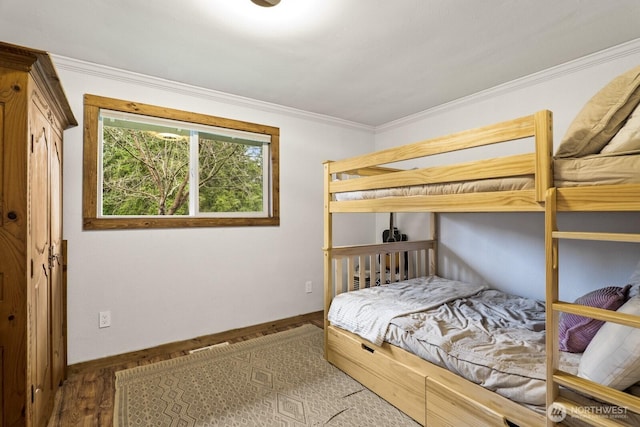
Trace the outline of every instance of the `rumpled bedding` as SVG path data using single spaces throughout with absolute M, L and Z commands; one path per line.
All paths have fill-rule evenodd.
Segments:
M 529 405 L 545 405 L 545 303 L 536 300 L 520 297 L 481 287 L 474 292 L 474 288 L 440 278 L 428 278 L 436 283 L 442 295 L 459 287 L 469 292 L 464 296 L 448 298 L 446 302 L 436 302 L 429 308 L 388 318 L 391 314 L 386 314 L 382 323 L 389 322 L 384 340 L 512 400 Z M 364 318 L 343 321 L 336 325 L 330 316 L 329 321 L 334 325 L 350 331 L 374 343 L 358 330 L 368 330 L 362 323 L 368 322 Z M 580 358 L 579 354 L 561 353 L 561 368 L 567 372 L 576 374 Z M 381 310 L 371 300 L 365 310 L 368 319 Z M 387 287 L 402 287 L 398 295 L 411 292 L 403 287 L 402 282 Z M 427 279 L 421 287 L 428 288 L 432 283 Z M 358 310 L 350 309 L 356 317 L 360 317 Z M 356 294 L 362 291 L 356 291 L 341 295 Z M 394 297 L 384 292 L 380 296 Z
M 334 325 L 354 333 L 377 345 L 382 344 L 391 320 L 396 317 L 434 308 L 455 299 L 472 295 L 486 288 L 484 285 L 475 285 L 462 282 L 448 280 L 435 276 L 430 276 L 412 279 L 402 282 L 362 289 L 357 291 L 338 294 L 333 300 L 328 313 L 328 320 Z

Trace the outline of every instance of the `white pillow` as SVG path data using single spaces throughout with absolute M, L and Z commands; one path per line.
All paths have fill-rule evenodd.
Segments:
M 631 276 L 630 277 L 627 282 L 631 284 L 636 284 L 640 283 L 640 260 L 636 265 L 635 269 Z
M 632 284 L 628 294 L 628 299 L 640 295 L 640 260 L 636 266 L 634 271 L 627 281 L 628 284 Z
M 611 322 L 606 322 L 599 330 L 584 352 L 579 365 L 578 376 L 619 390 L 623 390 L 640 381 L 640 329 Z M 633 297 L 617 310 L 618 312 L 636 315 L 640 315 L 640 297 Z
M 640 105 L 635 108 L 623 126 L 601 151 L 601 153 L 612 153 L 632 151 L 640 149 Z

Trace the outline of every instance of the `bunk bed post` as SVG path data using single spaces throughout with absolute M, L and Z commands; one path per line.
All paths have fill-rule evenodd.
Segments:
M 558 230 L 557 224 L 556 205 L 556 188 L 550 188 L 547 192 L 545 206 L 545 236 L 546 292 L 545 298 L 546 318 L 546 403 L 547 409 L 552 407 L 558 396 L 559 392 L 559 387 L 554 380 L 554 376 L 556 369 L 559 365 L 558 334 L 558 314 L 553 308 L 553 304 L 558 301 L 559 297 L 558 286 L 558 264 L 557 260 L 558 252 L 558 240 L 552 234 Z M 557 425 L 548 415 L 545 423 L 548 427 Z
M 539 203 L 544 202 L 547 190 L 553 186 L 553 180 L 552 159 L 553 149 L 552 112 L 548 110 L 542 110 L 534 113 L 535 145 L 536 158 L 535 163 L 535 177 L 536 199 Z
M 324 210 L 323 208 L 324 226 L 323 251 L 324 257 L 324 356 L 326 360 L 328 356 L 327 352 L 328 334 L 328 322 L 327 315 L 333 297 L 332 266 L 332 216 L 330 210 L 330 201 L 331 195 L 329 188 L 331 177 L 329 166 L 330 160 L 324 163 Z
M 437 275 L 438 266 L 437 261 L 438 260 L 437 253 L 437 243 L 439 228 L 439 217 L 437 213 L 431 211 L 430 216 L 430 222 L 429 239 L 433 241 L 431 248 L 428 252 L 427 260 L 428 264 L 426 266 L 428 275 Z

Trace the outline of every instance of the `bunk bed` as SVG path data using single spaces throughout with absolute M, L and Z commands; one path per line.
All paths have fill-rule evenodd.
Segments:
M 543 212 L 546 191 L 552 186 L 551 152 L 552 148 L 552 117 L 549 111 L 543 110 L 530 115 L 479 128 L 344 160 L 325 162 L 325 193 L 324 198 L 325 314 L 329 314 L 334 297 L 347 295 L 368 282 L 374 284 L 373 275 L 387 272 L 389 283 L 401 279 L 420 280 L 437 277 L 437 215 L 442 212 Z M 334 324 L 325 316 L 325 357 L 332 363 L 424 425 L 447 421 L 453 425 L 464 422 L 503 425 L 508 421 L 523 426 L 544 424 L 544 414 L 487 389 L 437 364 L 428 362 L 416 355 L 395 345 L 373 339 L 369 340 Z M 397 242 L 368 245 L 333 247 L 333 215 L 348 212 L 428 212 L 430 216 L 430 238 L 422 241 Z M 472 150 L 496 144 L 511 144 L 516 154 L 448 165 L 429 166 L 404 170 L 398 167 L 404 162 L 461 150 Z M 395 187 L 411 188 L 410 192 L 389 197 L 359 198 L 353 196 Z M 456 282 L 441 292 L 445 296 L 466 286 Z M 463 298 L 483 289 L 474 288 L 458 294 Z M 437 190 L 416 193 L 426 186 Z M 406 256 L 392 256 L 401 253 Z
M 640 413 L 639 399 L 631 394 L 582 378 L 581 355 L 558 351 L 559 313 L 570 313 L 640 328 L 640 316 L 560 301 L 558 297 L 558 241 L 562 239 L 586 239 L 640 242 L 640 235 L 558 231 L 556 217 L 559 211 L 640 211 L 640 178 L 635 160 L 640 149 L 618 141 L 614 151 L 605 148 L 631 120 L 635 106 L 640 103 L 640 68 L 625 76 L 624 85 L 615 79 L 613 86 L 627 92 L 612 114 L 610 109 L 593 115 L 594 106 L 588 104 L 573 122 L 554 159 L 552 155 L 552 117 L 546 110 L 505 122 L 324 164 L 325 358 L 424 425 L 506 425 L 533 426 L 562 424 L 617 425 L 611 418 L 585 416 L 579 405 L 601 405 L 602 401 Z M 437 277 L 438 214 L 448 212 L 544 212 L 547 265 L 546 300 L 541 307 L 533 302 Z M 507 390 L 511 380 L 496 379 L 492 367 L 480 372 L 437 355 L 429 362 L 419 350 L 407 350 L 397 325 L 441 321 L 438 310 L 451 311 L 454 306 L 486 305 L 486 300 L 494 298 L 499 302 L 532 308 L 525 319 L 507 319 L 525 333 L 519 338 L 536 343 L 527 356 L 537 352 L 543 359 L 518 371 L 517 358 L 510 361 L 516 376 L 532 370 L 531 380 Z M 428 212 L 430 235 L 428 240 L 333 247 L 332 228 L 335 213 Z M 430 164 L 429 157 L 493 144 L 529 144 L 526 153 L 442 166 L 402 168 L 404 162 Z M 425 305 L 421 296 L 411 296 L 405 307 L 386 307 L 386 301 L 408 292 L 407 283 L 439 287 L 434 305 Z M 359 320 L 343 320 L 342 312 L 369 293 L 360 312 L 382 324 L 373 332 Z M 597 164 L 594 174 L 579 173 L 586 165 Z M 572 412 L 570 417 L 555 418 L 557 408 Z M 596 105 L 602 98 L 601 92 L 592 99 Z M 594 116 L 607 118 L 593 125 Z M 376 282 L 391 283 L 376 288 Z M 587 116 L 591 123 L 579 123 Z M 605 163 L 614 165 L 604 172 Z M 383 339 L 379 330 L 388 332 Z M 514 347 L 503 351 L 514 353 Z

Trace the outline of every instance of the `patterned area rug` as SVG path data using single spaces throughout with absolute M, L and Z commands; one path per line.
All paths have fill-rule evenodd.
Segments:
M 115 427 L 142 426 L 325 426 L 419 426 L 413 420 L 323 359 L 323 331 L 312 325 L 306 325 L 295 329 L 193 354 L 179 358 L 117 372 L 114 423 Z

